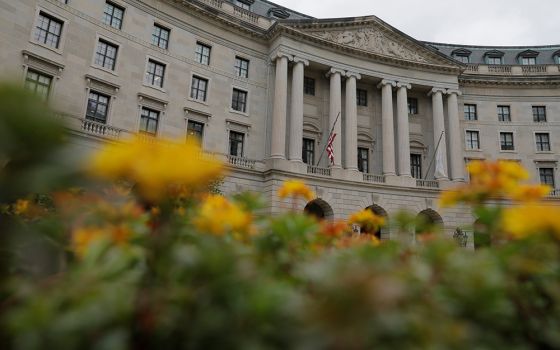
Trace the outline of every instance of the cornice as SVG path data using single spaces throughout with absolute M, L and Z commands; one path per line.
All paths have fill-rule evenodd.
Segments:
M 494 86 L 515 86 L 519 87 L 534 86 L 541 86 L 553 88 L 558 88 L 560 85 L 560 76 L 538 77 L 510 77 L 512 76 L 505 77 L 501 76 L 479 75 L 474 76 L 472 75 L 463 75 L 459 77 L 459 85 Z

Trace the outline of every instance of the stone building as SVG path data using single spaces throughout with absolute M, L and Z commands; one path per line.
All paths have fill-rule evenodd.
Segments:
M 421 42 L 373 16 L 351 18 L 317 19 L 262 0 L 0 0 L 0 77 L 19 81 L 49 102 L 66 122 L 74 145 L 83 152 L 138 132 L 154 137 L 171 138 L 199 137 L 205 150 L 217 154 L 230 164 L 231 171 L 222 188 L 227 193 L 249 190 L 261 193 L 269 200 L 272 214 L 290 207 L 276 197 L 276 190 L 286 178 L 302 179 L 316 190 L 317 200 L 299 205 L 325 218 L 342 218 L 352 212 L 367 207 L 388 217 L 403 208 L 442 224 L 449 233 L 476 220 L 466 208 L 442 210 L 437 205 L 438 192 L 465 180 L 464 163 L 474 159 L 506 159 L 521 162 L 537 181 L 556 184 L 560 144 L 560 46 L 486 47 Z M 333 165 L 323 151 L 332 128 L 335 132 Z M 555 191 L 548 200 L 556 204 Z

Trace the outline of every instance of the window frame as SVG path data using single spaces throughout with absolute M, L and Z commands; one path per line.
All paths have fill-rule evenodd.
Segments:
M 503 65 L 503 57 L 501 56 L 487 56 L 486 59 L 486 64 L 491 65 Z M 498 60 L 497 63 L 492 61 L 494 60 Z
M 541 184 L 551 186 L 553 190 L 556 189 L 556 182 L 555 175 L 556 177 L 556 172 L 554 167 L 538 167 L 539 180 Z M 546 178 L 549 175 L 552 183 L 551 185 L 547 180 L 543 181 L 543 176 Z M 552 174 L 545 174 L 543 175 L 543 170 L 551 170 Z
M 538 132 L 534 132 L 535 148 L 535 149 L 537 153 L 551 153 L 552 151 L 551 143 L 550 132 L 546 131 L 536 131 Z M 546 143 L 541 140 L 543 139 L 539 140 L 540 137 L 546 135 Z
M 208 99 L 209 87 L 210 83 L 210 79 L 206 77 L 196 74 L 192 74 L 191 76 L 191 80 L 189 92 L 189 98 L 190 100 L 202 103 L 206 103 Z M 200 83 L 197 83 L 195 88 L 195 79 L 198 81 L 203 81 L 206 83 L 204 91 L 199 88 Z M 204 99 L 200 99 L 199 96 L 200 91 L 202 91 L 204 95 Z M 196 95 L 193 95 L 193 91 L 195 91 L 196 89 Z
M 311 77 L 305 76 L 304 77 L 304 95 L 312 96 L 316 96 L 316 79 Z
M 411 152 L 410 157 L 411 176 L 416 179 L 423 179 L 422 158 L 422 154 L 418 153 L 412 153 Z M 412 160 L 416 159 L 420 162 L 416 163 Z
M 465 129 L 465 149 L 468 151 L 479 151 L 481 150 L 480 145 L 481 147 L 480 136 L 480 131 L 478 130 L 467 129 L 466 131 Z M 470 135 L 476 135 L 476 140 L 477 148 L 471 147 L 474 145 L 472 144 L 473 140 L 472 137 L 467 137 Z
M 199 143 L 201 146 L 203 143 L 205 130 L 206 128 L 206 123 L 190 118 L 188 119 L 187 119 L 186 140 L 188 140 L 194 137 Z M 200 126 L 201 129 L 199 135 L 197 130 L 193 131 L 198 134 L 194 135 L 196 134 L 191 135 L 189 134 L 189 130 L 194 130 L 190 128 L 191 123 L 192 124 L 196 126 Z
M 118 30 L 122 30 L 126 9 L 126 7 L 113 1 L 106 0 L 103 9 L 101 21 L 104 24 L 110 27 Z M 120 21 L 118 27 L 114 25 L 113 21 L 116 17 L 115 16 L 115 10 L 120 10 L 122 13 L 120 18 L 116 18 Z M 108 6 L 112 6 L 113 9 L 110 15 L 106 12 Z M 106 19 L 109 15 L 110 20 L 108 23 Z
M 24 81 L 24 88 L 29 91 L 41 98 L 44 102 L 48 102 L 51 97 L 55 78 L 54 76 L 33 68 L 28 68 L 25 70 Z M 39 85 L 45 87 L 46 85 L 39 83 L 38 79 L 42 77 L 49 78 L 49 83 L 47 89 L 46 95 L 37 95 L 37 88 Z M 29 73 L 37 74 L 38 80 L 29 80 Z M 33 90 L 29 90 L 28 83 L 32 82 L 35 86 Z
M 370 149 L 366 147 L 358 147 L 357 150 L 358 166 L 358 170 L 363 173 L 365 174 L 369 174 L 370 162 L 369 156 L 370 152 Z M 367 155 L 364 159 L 363 154 Z M 364 166 L 364 161 L 365 163 L 365 169 Z
M 162 114 L 162 111 L 143 105 L 140 108 L 140 116 L 139 120 L 138 133 L 144 135 L 153 137 L 157 137 L 160 129 L 160 122 Z M 155 131 L 154 133 L 144 130 L 142 130 L 142 122 L 144 118 L 145 117 L 143 112 L 146 111 L 144 110 L 148 111 L 148 116 L 146 116 L 149 123 L 149 120 L 156 120 L 156 124 Z M 150 114 L 152 112 L 157 114 L 157 118 L 152 118 Z M 150 124 L 146 124 L 147 127 Z
M 235 58 L 234 65 L 234 69 L 237 77 L 247 79 L 249 78 L 249 74 L 250 60 L 246 58 L 236 55 Z M 243 67 L 243 64 L 246 64 L 246 67 Z
M 251 4 L 247 2 L 240 0 L 234 0 L 233 3 L 233 5 L 248 11 L 251 11 Z
M 98 35 L 95 48 L 94 53 L 92 66 L 99 69 L 112 73 L 116 73 L 118 60 L 119 56 L 120 46 L 119 44 Z M 113 64 L 112 68 L 106 67 L 97 63 L 97 60 L 99 53 L 98 51 L 100 43 L 104 43 L 107 47 L 111 46 L 115 48 L 115 56 L 113 59 Z M 104 62 L 105 64 L 105 59 L 108 55 L 104 55 Z
M 418 108 L 419 103 L 418 98 L 414 97 L 407 97 L 407 104 L 408 114 L 411 115 L 415 115 L 419 114 L 419 106 Z
M 166 76 L 167 72 L 168 64 L 150 56 L 148 56 L 146 62 L 144 77 L 144 85 L 163 91 L 164 91 L 164 84 L 166 80 Z M 163 71 L 161 76 L 161 85 L 155 85 L 154 83 L 156 76 L 157 65 L 163 66 Z M 149 69 L 150 67 L 150 63 L 154 63 L 154 73 L 150 73 Z M 153 74 L 153 76 L 150 83 L 148 76 Z
M 159 48 L 164 50 L 168 50 L 169 49 L 171 33 L 171 29 L 167 26 L 162 25 L 158 22 L 154 22 L 152 29 L 151 42 L 151 44 Z M 161 34 L 163 31 L 167 32 L 167 37 L 166 39 L 161 37 Z M 162 47 L 161 45 L 162 39 L 165 43 L 165 47 Z M 156 35 L 156 30 L 159 30 L 159 35 Z M 157 38 L 157 43 L 156 41 Z
M 545 105 L 531 105 L 532 108 L 533 122 L 538 123 L 546 123 L 547 121 L 547 109 Z M 541 115 L 538 111 L 541 110 L 541 108 L 543 112 Z M 537 113 L 535 115 L 535 110 L 537 110 Z M 542 121 L 541 119 L 542 116 Z
M 309 165 L 313 166 L 315 161 L 316 140 L 312 138 L 304 137 L 303 136 L 302 143 L 302 159 L 303 163 Z M 306 145 L 312 145 L 311 149 L 306 148 Z M 311 160 L 309 160 L 309 155 L 311 158 Z
M 87 120 L 95 122 L 101 124 L 107 125 L 109 120 L 109 114 L 111 105 L 111 101 L 112 97 L 105 93 L 100 92 L 94 89 L 88 89 L 87 99 L 86 104 L 86 110 L 84 118 Z M 100 105 L 99 100 L 100 97 L 103 97 L 107 99 L 107 101 L 105 104 L 105 111 L 104 120 L 99 119 L 94 114 L 93 116 L 89 114 L 91 97 L 92 93 L 93 94 L 97 95 L 96 104 L 95 114 L 97 113 L 99 105 Z
M 212 53 L 212 46 L 206 43 L 201 41 L 197 41 L 195 47 L 195 61 L 201 65 L 210 66 Z M 208 53 L 207 55 L 203 54 L 205 49 L 208 49 Z M 206 64 L 204 61 L 205 56 L 206 58 Z M 199 52 L 198 48 L 201 48 L 201 51 Z
M 511 131 L 500 131 L 499 133 L 500 151 L 503 152 L 510 152 L 515 151 L 515 133 Z M 511 136 L 511 142 L 508 141 L 510 140 L 506 140 L 506 136 Z M 504 136 L 504 138 L 501 137 Z
M 66 19 L 62 17 L 43 8 L 38 7 L 36 11 L 35 18 L 31 32 L 30 41 L 31 42 L 38 45 L 55 52 L 61 54 L 63 50 L 65 41 L 67 24 L 68 23 Z M 48 18 L 51 21 L 59 22 L 61 24 L 60 28 L 60 32 L 58 38 L 57 46 L 55 47 L 48 44 L 39 40 L 36 33 L 39 26 L 39 20 L 41 16 Z M 45 40 L 47 39 L 48 35 L 46 35 Z M 50 27 L 50 22 L 49 23 L 49 29 Z
M 248 114 L 249 108 L 249 91 L 236 86 L 232 86 L 232 88 L 230 110 L 235 113 L 240 113 L 246 115 Z M 241 102 L 239 100 L 240 99 L 234 100 L 235 93 L 237 92 L 239 98 L 241 92 L 242 93 L 244 94 L 245 100 Z M 241 110 L 239 109 L 234 108 L 235 104 L 240 105 L 238 104 L 242 103 L 243 108 Z
M 356 105 L 359 107 L 368 107 L 368 93 L 367 89 L 356 88 Z
M 499 122 L 511 122 L 511 106 L 509 105 L 497 105 L 497 109 L 498 119 Z M 507 110 L 507 114 L 502 113 L 505 108 Z M 504 119 L 504 115 L 505 116 L 507 115 L 507 120 Z
M 538 64 L 535 62 L 537 61 L 536 57 L 528 56 L 520 56 L 519 59 L 519 64 L 522 65 L 526 66 L 529 65 L 534 65 Z M 531 63 L 530 61 L 531 59 Z
M 228 155 L 236 157 L 240 157 L 243 158 L 244 156 L 245 151 L 244 147 L 245 145 L 246 133 L 241 132 L 236 130 L 228 130 Z M 236 150 L 239 143 L 241 146 L 241 152 L 236 152 L 236 154 L 232 154 L 232 141 L 234 141 L 237 143 Z M 232 140 L 232 135 L 235 135 L 233 134 L 240 135 L 241 135 L 241 140 Z
M 463 110 L 464 112 L 464 120 L 467 121 L 478 121 L 478 119 L 477 104 L 467 103 L 465 103 L 464 106 Z M 468 111 L 467 112 L 467 108 L 471 109 L 469 108 L 474 107 L 474 112 L 470 110 Z M 475 117 L 471 118 L 471 115 Z M 469 117 L 466 116 L 468 115 Z
M 470 54 L 456 53 L 454 55 L 453 53 L 453 58 L 458 61 L 465 64 L 469 64 L 470 62 Z

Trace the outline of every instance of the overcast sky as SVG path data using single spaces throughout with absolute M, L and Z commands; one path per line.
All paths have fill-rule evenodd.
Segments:
M 485 45 L 545 45 L 560 44 L 560 0 L 407 0 L 271 0 L 275 3 L 317 18 L 348 17 L 374 15 L 400 30 L 419 40 L 462 44 Z

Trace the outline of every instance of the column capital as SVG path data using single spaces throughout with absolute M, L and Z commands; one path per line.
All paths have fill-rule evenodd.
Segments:
M 446 94 L 450 94 L 448 95 L 454 94 L 461 97 L 462 93 L 460 90 L 456 89 L 447 89 L 446 92 Z
M 446 89 L 445 88 L 435 87 L 429 91 L 427 95 L 430 96 L 431 96 L 438 93 L 444 94 L 446 93 Z
M 396 87 L 399 88 L 405 88 L 409 90 L 413 87 L 411 85 L 410 83 L 402 82 L 400 82 L 400 81 L 396 83 Z
M 295 63 L 303 63 L 305 67 L 306 66 L 309 66 L 309 61 L 300 57 L 294 56 L 293 55 L 293 60 L 291 60 Z
M 357 79 L 358 80 L 362 79 L 361 78 L 361 75 L 359 73 L 350 71 L 346 71 L 345 74 L 347 78 L 349 78 L 353 77 Z
M 282 58 L 284 57 L 288 59 L 288 61 L 293 61 L 294 57 L 295 56 L 282 52 L 277 52 L 271 56 L 271 61 L 273 61 L 273 62 L 280 58 Z
M 325 75 L 328 79 L 331 75 L 335 74 L 339 74 L 342 77 L 346 76 L 345 75 L 345 71 L 342 69 L 332 67 L 332 68 L 329 69 Z
M 390 85 L 390 86 L 394 87 L 396 86 L 396 82 L 391 80 L 383 79 L 377 86 L 377 88 L 381 88 L 386 85 Z

